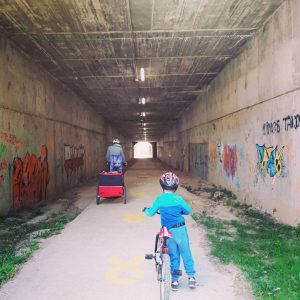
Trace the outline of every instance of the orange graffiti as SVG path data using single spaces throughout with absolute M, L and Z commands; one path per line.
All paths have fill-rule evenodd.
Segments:
M 234 177 L 237 170 L 237 157 L 236 146 L 231 147 L 229 146 L 225 146 L 224 149 L 224 168 L 227 175 L 228 176 L 232 176 L 232 178 Z
M 30 155 L 27 151 L 24 160 L 24 162 L 18 157 L 14 159 L 13 164 L 13 212 L 15 212 L 23 207 L 30 205 L 46 198 L 46 189 L 49 182 L 49 177 L 47 157 L 47 148 L 44 144 L 41 148 L 41 153 L 38 159 L 35 154 Z
M 13 210 L 14 212 L 18 210 L 22 207 L 22 199 L 21 195 L 22 183 L 23 163 L 21 159 L 19 158 L 15 158 L 13 162 Z

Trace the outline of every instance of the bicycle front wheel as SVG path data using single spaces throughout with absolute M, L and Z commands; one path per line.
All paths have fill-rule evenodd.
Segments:
M 161 273 L 160 288 L 160 300 L 169 300 L 170 294 L 170 276 L 171 278 L 170 271 L 170 258 L 168 254 L 162 254 L 162 266 L 161 270 L 162 274 Z

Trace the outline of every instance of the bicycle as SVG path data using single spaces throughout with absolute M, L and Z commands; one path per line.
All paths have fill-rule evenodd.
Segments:
M 155 266 L 157 274 L 157 279 L 160 285 L 160 300 L 168 300 L 170 296 L 171 279 L 171 275 L 170 258 L 168 253 L 168 249 L 167 240 L 172 237 L 172 233 L 168 231 L 166 227 L 161 227 L 159 232 L 156 235 L 155 239 L 155 243 L 154 254 L 146 254 L 144 258 L 150 260 L 154 259 L 155 263 Z M 182 272 L 180 270 L 176 270 L 176 275 L 182 275 Z M 159 214 L 159 212 L 156 213 Z

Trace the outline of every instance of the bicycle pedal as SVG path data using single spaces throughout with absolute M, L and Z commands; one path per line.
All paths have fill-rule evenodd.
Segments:
M 145 255 L 145 259 L 146 259 L 150 260 L 154 258 L 153 254 L 147 254 Z

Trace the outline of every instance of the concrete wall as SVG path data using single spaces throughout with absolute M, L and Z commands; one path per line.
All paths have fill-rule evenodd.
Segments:
M 96 176 L 98 172 L 104 168 L 106 147 L 107 143 L 105 123 L 93 109 L 79 97 L 49 76 L 46 72 L 35 65 L 2 35 L 0 41 L 0 214 L 4 215 L 11 211 L 33 203 L 45 198 L 50 199 L 82 181 L 91 177 Z
M 208 181 L 230 189 L 238 195 L 240 201 L 245 201 L 271 213 L 279 220 L 291 224 L 296 224 L 300 222 L 300 167 L 298 150 L 300 149 L 300 54 L 300 0 L 288 0 L 280 7 L 264 27 L 251 40 L 236 59 L 232 60 L 186 113 L 182 116 L 180 128 L 174 141 L 174 130 L 163 138 L 159 145 L 164 146 L 164 153 L 171 151 L 171 155 L 178 156 L 178 152 L 189 148 L 193 144 L 200 144 L 206 148 Z M 191 171 L 195 166 L 189 166 L 190 155 L 187 160 L 182 154 L 181 163 L 185 171 Z M 176 141 L 182 145 L 177 149 L 168 146 Z M 160 158 L 167 162 L 166 155 L 160 152 Z

